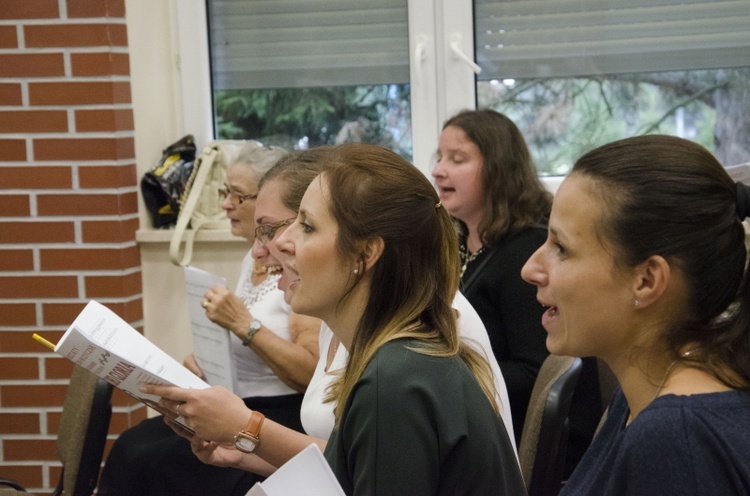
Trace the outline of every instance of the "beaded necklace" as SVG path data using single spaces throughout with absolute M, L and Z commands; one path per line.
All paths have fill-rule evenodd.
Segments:
M 238 295 L 248 309 L 260 300 L 266 295 L 276 289 L 278 281 L 281 277 L 281 273 L 273 274 L 268 274 L 266 278 L 257 285 L 253 284 L 253 271 L 250 271 L 246 280 L 242 286 Z M 265 266 L 263 266 L 263 273 L 265 273 Z M 260 272 L 255 272 L 256 276 Z
M 469 263 L 476 259 L 484 250 L 484 246 L 480 247 L 476 252 L 469 254 L 467 246 L 465 243 L 461 243 L 459 251 L 461 267 L 460 277 L 463 278 L 463 276 Z

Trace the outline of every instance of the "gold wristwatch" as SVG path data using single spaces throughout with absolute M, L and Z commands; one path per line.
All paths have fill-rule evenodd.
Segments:
M 234 444 L 237 449 L 245 453 L 252 453 L 260 442 L 259 436 L 261 427 L 265 418 L 263 414 L 257 411 L 253 411 L 246 428 L 238 433 L 234 437 Z

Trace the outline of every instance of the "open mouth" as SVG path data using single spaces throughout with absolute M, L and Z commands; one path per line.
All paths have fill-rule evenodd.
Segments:
M 556 320 L 559 315 L 559 308 L 556 306 L 539 300 L 539 302 L 545 310 L 541 317 L 542 325 L 545 329 L 549 332 Z
M 267 272 L 269 275 L 273 275 L 280 274 L 283 272 L 283 267 L 280 265 L 271 265 L 266 267 Z

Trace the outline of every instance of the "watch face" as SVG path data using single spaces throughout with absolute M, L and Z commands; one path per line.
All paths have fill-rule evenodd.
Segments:
M 248 453 L 252 452 L 255 448 L 257 444 L 256 442 L 246 435 L 242 433 L 238 433 L 235 439 L 234 445 L 241 451 Z
M 255 319 L 251 322 L 251 323 L 249 328 L 251 332 L 259 330 L 262 326 L 261 322 L 259 320 Z

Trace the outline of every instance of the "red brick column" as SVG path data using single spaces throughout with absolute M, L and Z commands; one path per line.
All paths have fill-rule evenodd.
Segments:
M 134 134 L 124 0 L 2 0 L 0 7 L 0 475 L 17 479 L 38 495 L 54 487 L 61 472 L 54 443 L 71 363 L 45 350 L 30 337 L 35 331 L 55 342 L 90 298 L 99 300 L 136 327 L 142 327 L 142 295 L 139 251 L 134 238 L 138 223 Z M 145 409 L 117 391 L 110 438 L 144 417 Z

